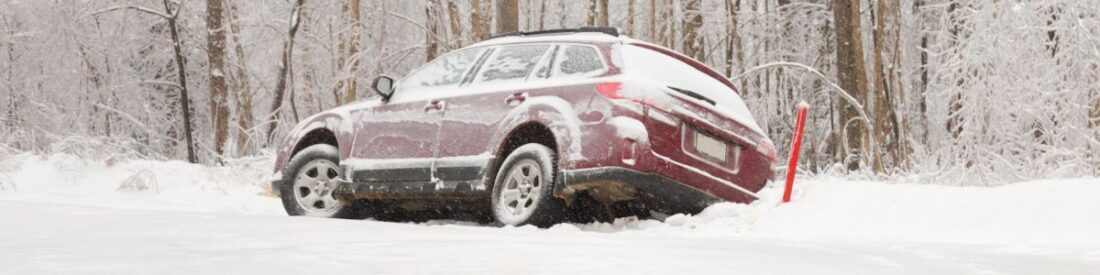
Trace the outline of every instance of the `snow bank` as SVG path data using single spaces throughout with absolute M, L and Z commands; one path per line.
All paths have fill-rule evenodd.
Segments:
M 155 161 L 139 160 L 118 162 L 108 161 L 93 161 L 66 154 L 56 154 L 48 157 L 29 154 L 19 154 L 0 159 L 0 196 L 0 200 L 58 203 L 117 208 L 201 212 L 224 212 L 254 214 L 274 214 L 285 215 L 278 200 L 269 194 L 263 181 L 270 173 L 271 161 L 268 157 L 232 160 L 224 167 L 209 167 L 178 161 Z
M 592 224 L 579 226 L 581 230 L 608 232 L 629 232 L 708 236 L 746 236 L 798 240 L 820 240 L 984 244 L 1010 244 L 1031 246 L 1100 247 L 1100 199 L 1100 179 L 1091 178 L 1044 180 L 990 187 L 960 187 L 937 185 L 897 184 L 824 178 L 800 179 L 792 204 L 780 205 L 781 189 L 771 186 L 760 193 L 761 199 L 749 205 L 727 203 L 711 206 L 697 216 L 677 215 L 666 218 L 664 222 L 620 220 L 613 224 Z
M 727 203 L 714 205 L 698 215 L 675 215 L 656 220 L 620 219 L 614 223 L 562 224 L 547 230 L 593 234 L 612 233 L 623 235 L 729 238 L 745 237 L 799 241 L 806 240 L 825 241 L 900 242 L 1017 245 L 1024 247 L 1081 247 L 1100 248 L 1100 206 L 1100 179 L 1087 178 L 1034 181 L 993 187 L 957 187 L 940 185 L 898 184 L 868 181 L 855 181 L 825 176 L 816 178 L 799 179 L 792 204 L 779 205 L 781 190 L 772 185 L 759 193 L 761 199 L 749 205 Z M 271 158 L 233 160 L 224 167 L 208 167 L 180 162 L 129 161 L 112 164 L 86 160 L 62 154 L 47 157 L 19 154 L 0 160 L 0 200 L 57 203 L 117 208 L 272 215 L 285 215 L 278 200 L 265 190 L 267 184 L 263 182 L 271 168 Z M 534 228 L 515 228 L 519 230 L 544 231 Z

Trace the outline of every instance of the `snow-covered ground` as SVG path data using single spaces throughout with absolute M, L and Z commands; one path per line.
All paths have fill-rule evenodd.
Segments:
M 45 157 L 23 154 L 0 159 L 0 274 L 50 273 L 287 273 L 349 271 L 371 274 L 408 273 L 502 274 L 507 273 L 646 273 L 725 274 L 733 272 L 763 274 L 1096 274 L 1100 263 L 1100 178 L 1047 180 L 992 187 L 961 187 L 858 181 L 826 177 L 801 179 L 794 202 L 779 206 L 777 189 L 765 189 L 762 199 L 752 205 L 718 204 L 695 216 L 675 215 L 662 221 L 622 219 L 612 224 L 564 224 L 549 228 L 497 228 L 442 221 L 419 224 L 285 217 L 278 200 L 270 196 L 261 183 L 271 168 L 269 159 L 235 160 L 225 167 L 212 168 L 177 162 L 131 161 L 109 163 L 62 155 Z

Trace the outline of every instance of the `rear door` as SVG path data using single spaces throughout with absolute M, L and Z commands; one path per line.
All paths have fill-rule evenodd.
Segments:
M 500 45 L 493 51 L 479 68 L 471 82 L 444 99 L 448 102 L 448 108 L 443 120 L 435 177 L 446 183 L 460 184 L 467 183 L 480 187 L 484 169 L 492 158 L 491 153 L 495 147 L 488 143 L 497 135 L 505 134 L 496 132 L 506 115 L 530 96 L 531 89 L 525 82 L 540 64 L 550 62 L 553 45 L 545 44 Z
M 444 111 L 448 104 L 439 97 L 458 88 L 459 84 L 468 78 L 467 73 L 486 50 L 482 48 L 459 51 L 439 58 L 414 71 L 398 82 L 395 92 L 390 100 L 378 106 L 360 113 L 356 127 L 356 136 L 352 149 L 352 158 L 345 162 L 348 167 L 353 170 L 352 180 L 359 182 L 430 182 L 432 164 L 438 148 L 439 132 Z

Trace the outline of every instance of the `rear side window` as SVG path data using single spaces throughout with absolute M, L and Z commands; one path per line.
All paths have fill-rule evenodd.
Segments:
M 603 72 L 605 68 L 602 58 L 595 47 L 583 45 L 565 45 L 562 49 L 558 58 L 560 61 L 555 67 L 555 77 L 578 77 L 591 76 Z
M 476 62 L 478 58 L 485 50 L 484 48 L 478 48 L 461 51 L 436 59 L 405 77 L 401 82 L 401 88 L 440 87 L 458 85 L 463 79 L 467 72 Z
M 513 46 L 505 46 L 498 49 L 481 68 L 476 81 L 482 83 L 514 81 L 523 81 L 532 70 L 549 47 L 549 45 L 515 45 Z

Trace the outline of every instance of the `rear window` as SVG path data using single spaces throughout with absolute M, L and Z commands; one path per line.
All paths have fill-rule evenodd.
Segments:
M 585 77 L 600 73 L 604 71 L 604 65 L 601 57 L 595 47 L 584 45 L 565 45 L 561 51 L 560 58 L 560 63 L 556 66 L 554 77 Z
M 624 71 L 645 80 L 651 81 L 655 84 L 667 87 L 671 90 L 683 90 L 696 93 L 714 101 L 714 105 L 704 102 L 700 103 L 705 106 L 712 106 L 715 111 L 739 121 L 749 127 L 758 127 L 751 114 L 739 95 L 732 89 L 721 81 L 712 77 L 690 65 L 666 54 L 634 45 L 623 45 L 621 55 L 625 65 Z

